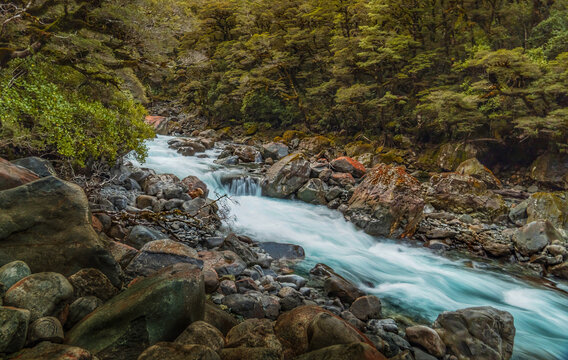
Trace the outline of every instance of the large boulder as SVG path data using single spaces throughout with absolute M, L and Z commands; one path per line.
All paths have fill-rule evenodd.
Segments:
M 309 162 L 305 156 L 301 153 L 295 153 L 287 156 L 275 163 L 266 173 L 266 177 L 262 183 L 263 194 L 271 197 L 282 198 L 288 197 L 294 193 L 304 185 L 309 180 L 311 171 Z
M 36 157 L 28 157 L 24 158 L 17 159 L 12 161 L 13 164 L 23 167 L 33 172 L 40 177 L 57 176 L 57 174 L 53 166 L 50 161 Z
M 502 184 L 500 180 L 494 175 L 492 171 L 479 162 L 479 160 L 475 158 L 471 158 L 461 163 L 456 170 L 456 173 L 463 175 L 468 175 L 473 177 L 485 183 L 489 189 L 495 189 L 502 188 Z
M 186 186 L 188 190 L 188 194 L 193 198 L 198 197 L 207 198 L 209 191 L 207 185 L 196 176 L 188 176 L 181 180 L 182 184 Z
M 141 184 L 142 188 L 147 195 L 155 196 L 161 199 L 166 199 L 181 198 L 183 194 L 187 192 L 187 187 L 183 185 L 178 177 L 172 174 L 151 174 L 143 180 Z
M 325 196 L 327 189 L 327 185 L 321 180 L 317 178 L 311 179 L 303 186 L 298 190 L 297 195 L 298 199 L 308 203 L 319 205 L 325 205 L 327 202 Z
M 27 348 L 17 353 L 13 354 L 6 359 L 11 360 L 39 360 L 37 359 L 46 360 L 99 360 L 92 354 L 86 350 L 78 347 L 70 346 L 44 341 L 32 348 Z
M 386 360 L 386 357 L 383 355 L 372 346 L 368 344 L 359 342 L 348 344 L 340 344 L 331 346 L 307 353 L 296 358 L 296 360 L 341 360 L 345 359 L 372 360 Z
M 4 307 L 0 306 L 0 354 L 5 353 L 11 353 L 21 350 L 25 344 L 30 318 L 30 311 L 11 307 Z
M 292 244 L 288 244 L 272 242 L 259 242 L 259 247 L 267 253 L 274 259 L 286 259 L 290 260 L 299 259 L 303 259 L 305 256 L 305 251 L 301 246 Z
M 436 209 L 443 210 L 448 210 L 460 213 L 471 212 L 479 212 L 484 214 L 489 217 L 493 217 L 504 213 L 506 209 L 502 197 L 487 189 L 487 185 L 483 182 L 471 176 L 454 173 L 440 173 L 432 176 L 430 180 L 430 186 L 427 190 L 427 197 L 430 202 Z
M 311 349 L 315 349 L 349 341 L 363 342 L 372 346 L 372 343 L 359 331 L 343 320 L 337 317 L 330 312 L 320 307 L 307 305 L 296 308 L 279 316 L 274 327 L 275 332 L 281 343 L 284 349 L 284 358 L 287 359 L 293 358 L 307 352 Z
M 531 222 L 539 220 L 549 221 L 554 227 L 568 231 L 568 192 L 560 192 L 548 193 L 540 192 L 532 195 L 527 201 L 526 208 L 527 222 Z
M 245 347 L 252 348 L 267 348 L 272 349 L 279 353 L 282 353 L 282 345 L 275 334 L 272 322 L 267 319 L 248 319 L 231 329 L 226 337 L 227 341 L 226 347 L 229 348 Z
M 83 268 L 95 268 L 101 270 L 116 287 L 120 285 L 120 268 L 113 257 L 104 247 L 92 227 L 87 198 L 80 187 L 51 176 L 21 186 L 0 192 L 0 264 L 5 264 L 15 260 L 21 260 L 27 263 L 33 272 L 53 271 L 68 276 Z
M 14 164 L 0 157 L 0 191 L 9 189 L 37 180 L 39 177 L 33 172 L 23 167 Z
M 135 256 L 125 270 L 126 274 L 133 276 L 147 276 L 165 267 L 179 263 L 186 263 L 196 265 L 202 268 L 204 262 L 199 259 L 196 251 L 188 246 L 170 239 L 157 240 L 152 241 L 143 246 L 139 253 Z
M 251 146 L 243 145 L 245 146 L 240 146 L 235 149 L 234 154 L 234 155 L 239 157 L 240 161 L 244 163 L 250 163 L 259 162 L 263 159 L 261 154 L 255 147 Z
M 15 261 L 0 267 L 0 282 L 8 289 L 13 285 L 22 279 L 30 275 L 31 275 L 31 271 L 27 264 L 21 261 Z
M 90 268 L 92 269 L 82 269 L 68 278 L 74 290 L 74 294 L 75 298 L 90 296 L 95 296 L 105 301 L 113 297 L 118 293 L 119 289 L 113 286 L 109 279 L 101 272 L 99 270 Z
M 203 280 L 200 269 L 191 264 L 176 264 L 160 271 L 151 276 L 136 282 L 125 291 L 116 296 L 102 306 L 98 308 L 69 331 L 64 343 L 85 348 L 96 354 L 101 360 L 118 358 L 125 359 L 136 359 L 141 352 L 149 346 L 161 341 L 173 341 L 190 323 L 204 319 L 205 293 Z
M 154 240 L 158 240 L 167 238 L 167 236 L 157 230 L 141 225 L 135 225 L 130 231 L 128 235 L 125 240 L 125 243 L 137 249 L 141 248 L 147 243 Z
M 418 346 L 426 350 L 430 354 L 438 358 L 440 358 L 444 356 L 446 352 L 446 346 L 436 331 L 431 328 L 422 325 L 419 325 L 406 328 L 406 335 L 410 344 Z
M 220 360 L 219 355 L 212 349 L 206 346 L 196 344 L 186 345 L 168 342 L 160 342 L 148 348 L 139 356 L 137 360 L 213 360 Z
M 511 358 L 514 342 L 515 330 L 513 317 L 510 313 L 490 307 L 476 307 L 441 313 L 432 326 L 446 345 L 448 353 L 455 356 L 460 360 L 507 360 Z
M 365 167 L 357 161 L 349 157 L 340 157 L 333 160 L 330 164 L 332 169 L 338 172 L 349 173 L 356 178 L 359 178 L 365 175 L 366 171 Z
M 436 164 L 442 169 L 446 171 L 454 171 L 460 164 L 469 159 L 474 158 L 478 155 L 479 151 L 480 150 L 473 145 L 469 143 L 448 143 L 441 146 L 437 153 Z
M 344 303 L 352 304 L 357 299 L 364 296 L 365 294 L 350 282 L 335 272 L 333 269 L 326 265 L 320 263 L 310 270 L 311 274 L 324 279 L 324 290 L 327 296 L 337 297 Z
M 72 298 L 73 294 L 73 288 L 67 279 L 60 274 L 46 272 L 33 274 L 21 280 L 10 288 L 5 295 L 5 305 L 26 309 L 30 311 L 30 321 L 34 321 L 39 318 L 45 316 L 57 315 L 57 313 L 66 302 Z
M 530 175 L 532 179 L 542 184 L 560 189 L 568 190 L 568 154 L 563 154 L 545 153 L 536 159 L 531 166 L 530 171 Z
M 396 167 L 391 165 L 379 164 L 369 172 L 359 186 L 357 186 L 349 202 L 349 207 L 346 215 L 358 226 L 362 228 L 371 235 L 408 237 L 414 233 L 422 217 L 424 202 L 420 195 L 420 184 L 417 179 L 408 174 L 403 167 Z
M 379 298 L 373 295 L 367 295 L 358 298 L 353 302 L 349 310 L 355 317 L 362 321 L 367 321 L 370 319 L 376 319 L 380 317 L 381 313 L 382 306 L 381 302 Z
M 535 221 L 529 223 L 521 228 L 517 229 L 512 238 L 516 248 L 523 256 L 528 256 L 541 251 L 555 240 L 563 241 L 563 237 L 554 227 L 549 221 Z
M 190 345 L 194 344 L 206 346 L 218 352 L 224 347 L 225 343 L 224 335 L 216 328 L 212 325 L 204 321 L 197 321 L 193 323 L 180 334 L 175 341 L 175 343 L 186 345 Z

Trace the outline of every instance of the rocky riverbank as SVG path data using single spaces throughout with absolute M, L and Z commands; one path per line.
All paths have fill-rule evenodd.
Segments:
M 207 186 L 195 177 L 181 178 L 125 165 L 103 174 L 95 189 L 85 185 L 86 193 L 78 186 L 58 178 L 50 164 L 38 158 L 28 158 L 12 163 L 2 160 L 0 166 L 0 319 L 1 325 L 0 354 L 8 359 L 311 359 L 510 359 L 513 347 L 515 329 L 511 314 L 488 307 L 473 308 L 443 313 L 428 327 L 384 317 L 380 298 L 366 294 L 324 264 L 317 264 L 305 278 L 293 272 L 294 265 L 305 257 L 303 248 L 292 244 L 257 243 L 252 239 L 234 234 L 223 235 L 220 229 L 223 212 L 216 199 L 209 199 Z M 369 177 L 365 168 L 347 158 L 312 164 L 306 155 L 286 155 L 284 145 L 268 144 L 260 149 L 238 145 L 226 148 L 219 161 L 232 156 L 265 163 L 253 171 L 263 176 L 263 190 L 273 192 L 273 196 L 302 196 L 305 201 L 327 204 L 337 199 L 337 208 L 359 210 L 349 198 L 357 194 L 356 185 L 363 186 Z M 213 146 L 221 137 L 208 130 L 193 137 L 170 142 L 182 153 L 199 152 Z M 392 213 L 392 230 L 411 233 L 418 223 L 407 212 Z M 407 204 L 409 209 L 425 205 L 392 195 L 390 204 Z M 318 193 L 319 188 L 333 184 L 337 195 Z M 375 196 L 372 182 L 365 186 L 363 193 Z M 325 173 L 330 176 L 323 181 L 319 176 Z

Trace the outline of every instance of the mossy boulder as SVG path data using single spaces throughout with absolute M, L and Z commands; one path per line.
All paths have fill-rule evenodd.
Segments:
M 288 130 L 284 132 L 281 138 L 287 143 L 289 143 L 294 139 L 301 139 L 307 136 L 306 135 L 304 132 L 303 132 L 295 130 Z M 276 138 L 275 141 L 277 141 Z
M 545 153 L 537 158 L 532 164 L 530 168 L 530 177 L 534 180 L 544 185 L 553 187 L 559 189 L 568 190 L 568 154 Z
M 488 188 L 493 189 L 497 189 L 502 188 L 502 184 L 500 180 L 494 175 L 492 171 L 479 162 L 476 158 L 471 158 L 461 163 L 456 170 L 456 173 L 464 175 L 468 175 L 473 177 L 479 180 L 484 182 Z
M 204 319 L 205 297 L 205 289 L 201 271 L 193 265 L 180 263 L 164 269 L 147 278 L 137 281 L 127 289 L 94 311 L 69 331 L 65 339 L 66 344 L 84 348 L 94 353 L 101 359 L 135 359 L 149 346 L 162 341 L 174 341 L 190 323 Z
M 568 192 L 555 192 L 551 193 L 541 192 L 532 195 L 527 201 L 526 212 L 528 217 L 526 222 L 531 222 L 539 220 L 548 220 L 554 227 L 568 231 Z

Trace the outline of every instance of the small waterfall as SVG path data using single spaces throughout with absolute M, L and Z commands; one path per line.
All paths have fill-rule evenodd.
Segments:
M 237 177 L 233 177 L 227 178 L 222 181 L 224 187 L 229 195 L 240 196 L 261 196 L 262 190 L 260 183 L 260 179 L 248 176 L 239 176 Z

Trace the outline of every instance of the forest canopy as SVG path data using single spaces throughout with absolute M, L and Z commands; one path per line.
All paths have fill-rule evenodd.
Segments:
M 481 139 L 510 143 L 534 144 L 552 151 L 568 151 L 568 0 L 285 0 L 276 2 L 263 0 L 99 0 L 86 2 L 74 0 L 17 0 L 0 4 L 0 143 L 18 151 L 41 149 L 51 151 L 82 164 L 93 158 L 112 158 L 134 149 L 143 154 L 142 142 L 152 131 L 143 123 L 144 105 L 158 99 L 179 100 L 187 109 L 217 127 L 259 122 L 280 129 L 299 127 L 320 133 L 344 130 L 349 134 L 362 133 L 386 138 L 403 137 L 422 144 Z

